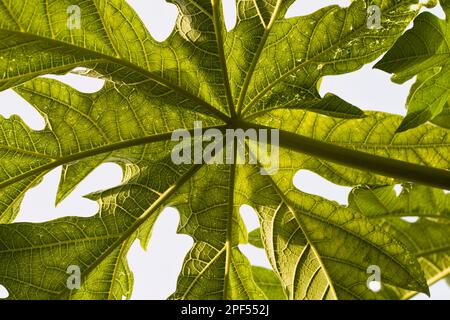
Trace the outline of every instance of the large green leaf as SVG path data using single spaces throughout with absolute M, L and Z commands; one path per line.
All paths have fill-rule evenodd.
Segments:
M 176 28 L 165 42 L 156 42 L 125 0 L 53 1 L 0 1 L 0 90 L 12 88 L 38 110 L 46 120 L 46 129 L 39 131 L 30 130 L 18 116 L 0 120 L 0 281 L 14 299 L 118 299 L 131 297 L 133 279 L 125 256 L 136 239 L 146 248 L 157 216 L 166 206 L 175 206 L 180 212 L 179 232 L 192 236 L 194 243 L 183 264 L 172 299 L 283 299 L 319 299 L 351 299 L 398 298 L 395 290 L 428 292 L 428 270 L 423 271 L 415 246 L 404 243 L 397 231 L 389 232 L 362 212 L 294 189 L 291 180 L 298 169 L 313 170 L 333 182 L 345 185 L 383 185 L 405 180 L 450 189 L 450 140 L 446 129 L 426 125 L 396 136 L 394 131 L 402 118 L 388 114 L 362 111 L 331 93 L 321 97 L 318 88 L 321 77 L 354 71 L 378 57 L 392 46 L 420 9 L 419 1 L 373 1 L 381 8 L 383 29 L 367 28 L 367 1 L 353 1 L 349 7 L 330 6 L 304 17 L 284 18 L 292 0 L 237 1 L 238 22 L 228 33 L 223 20 L 222 3 L 218 0 L 173 0 L 179 11 Z M 43 223 L 14 223 L 24 194 L 52 169 L 63 167 L 56 202 L 63 200 L 96 167 L 105 162 L 117 162 L 125 172 L 120 186 L 88 196 L 100 204 L 100 211 L 91 218 L 69 217 Z M 213 129 L 220 133 L 230 129 L 280 129 L 280 145 L 272 145 L 279 153 L 279 170 L 272 176 L 264 175 L 263 164 L 238 164 L 235 143 L 222 146 L 209 163 L 176 165 L 170 157 L 178 142 L 170 139 L 177 128 L 196 133 L 199 120 L 204 130 Z M 247 203 L 255 206 L 261 221 L 260 237 L 274 270 L 254 268 L 239 248 L 239 244 L 248 242 L 248 233 L 239 213 L 240 206 Z M 97 93 L 85 94 L 57 81 L 38 77 L 47 74 L 65 74 L 75 67 L 84 67 L 90 70 L 86 75 L 106 79 L 106 85 Z M 392 290 L 377 295 L 366 286 L 367 267 L 375 264 L 382 268 L 385 282 Z M 67 8 L 77 5 L 81 13 L 80 29 L 67 28 Z M 67 286 L 68 270 L 74 266 L 81 270 L 81 287 L 73 290 Z M 222 153 L 233 151 L 232 164 L 216 163 Z M 437 203 L 433 215 L 443 220 L 449 214 Z M 260 152 L 248 141 L 247 156 Z M 189 145 L 201 146 L 202 141 L 190 138 Z M 427 191 L 419 190 L 420 199 L 427 199 Z M 396 215 L 394 208 L 387 215 Z

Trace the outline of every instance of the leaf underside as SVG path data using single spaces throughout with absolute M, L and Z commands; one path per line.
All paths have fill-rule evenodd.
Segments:
M 358 151 L 441 173 L 445 185 L 449 185 L 450 139 L 444 106 L 448 99 L 439 83 L 448 82 L 445 60 L 433 56 L 446 53 L 439 38 L 432 49 L 421 47 L 430 56 L 413 58 L 401 65 L 394 62 L 408 37 L 423 33 L 415 29 L 430 21 L 443 30 L 447 24 L 430 15 L 418 16 L 413 30 L 401 35 L 420 10 L 419 1 L 371 1 L 381 9 L 382 28 L 367 28 L 367 1 L 354 0 L 349 7 L 328 6 L 303 17 L 284 18 L 293 0 L 237 0 L 237 25 L 227 32 L 220 0 L 170 0 L 178 9 L 176 28 L 165 42 L 155 41 L 132 8 L 124 0 L 54 1 L 32 0 L 0 1 L 0 6 L 0 90 L 12 89 L 45 116 L 46 129 L 34 132 L 18 117 L 0 118 L 0 283 L 9 291 L 9 299 L 131 299 L 134 278 L 127 262 L 127 253 L 135 239 L 146 249 L 155 221 L 166 206 L 176 207 L 181 214 L 178 232 L 191 236 L 195 242 L 185 258 L 172 299 L 406 299 L 418 292 L 428 293 L 428 286 L 450 273 L 449 197 L 440 189 L 404 182 L 403 192 L 397 197 L 392 185 L 402 182 L 395 174 L 382 174 L 293 149 L 279 141 L 279 170 L 271 175 L 261 174 L 266 164 L 174 163 L 170 157 L 178 142 L 171 139 L 174 130 L 185 129 L 192 133 L 200 120 L 204 129 L 234 129 L 237 123 L 270 127 L 321 144 L 338 146 L 350 156 Z M 422 108 L 426 114 L 403 127 L 407 118 L 379 112 L 365 112 L 330 92 L 323 97 L 318 93 L 322 76 L 352 73 L 392 49 L 378 65 L 383 70 L 419 76 L 409 100 L 413 104 L 423 83 L 434 89 L 421 95 L 422 102 L 439 95 L 437 106 Z M 106 162 L 118 163 L 124 171 L 121 185 L 86 196 L 99 204 L 100 210 L 93 218 L 68 217 L 42 223 L 14 223 L 25 193 L 54 168 L 63 167 L 55 203 L 62 202 L 93 169 Z M 347 206 L 297 190 L 292 183 L 293 176 L 300 169 L 311 170 L 334 183 L 354 187 Z M 89 70 L 82 75 L 104 79 L 106 85 L 96 93 L 82 93 L 56 80 L 40 77 L 49 74 L 64 74 L 79 66 Z M 238 246 L 249 242 L 265 250 L 273 269 L 252 266 Z M 249 234 L 240 216 L 240 206 L 250 204 L 257 212 L 261 227 Z M 374 293 L 367 284 L 369 266 L 375 265 L 381 269 L 382 290 Z M 81 28 L 67 28 L 68 6 L 77 5 L 81 13 Z M 81 288 L 72 290 L 67 284 L 69 266 L 78 266 L 81 271 Z M 418 215 L 419 221 L 410 225 L 401 218 Z M 237 146 L 226 144 L 213 160 Z M 246 157 L 259 149 L 248 141 Z M 422 124 L 430 119 L 436 124 Z

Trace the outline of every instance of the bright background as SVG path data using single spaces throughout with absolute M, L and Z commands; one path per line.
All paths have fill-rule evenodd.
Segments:
M 134 243 L 128 255 L 129 263 L 136 279 L 132 299 L 165 299 L 175 290 L 177 276 L 181 269 L 183 259 L 193 243 L 189 236 L 175 234 L 180 216 L 175 208 L 166 208 L 156 223 L 153 234 L 147 253 L 142 249 L 138 242 Z M 113 163 L 100 166 L 83 181 L 69 197 L 56 207 L 54 205 L 61 169 L 57 168 L 46 175 L 42 183 L 28 192 L 25 197 L 17 221 L 42 222 L 66 216 L 80 216 L 87 217 L 95 215 L 99 206 L 93 201 L 83 198 L 83 195 L 99 190 L 112 187 L 120 183 L 122 176 L 121 168 Z M 376 110 L 405 115 L 405 103 L 412 81 L 402 85 L 397 85 L 391 82 L 387 73 L 372 69 L 374 62 L 358 71 L 345 75 L 324 77 L 321 88 L 321 94 L 332 92 L 364 110 Z M 129 4 L 135 9 L 156 40 L 163 41 L 171 32 L 175 23 L 177 12 L 175 6 L 162 0 L 128 0 Z M 296 187 L 305 192 L 319 195 L 347 205 L 347 196 L 351 189 L 335 185 L 311 172 L 303 170 L 295 175 L 293 182 Z M 39 130 L 44 129 L 44 120 L 37 111 L 10 89 L 0 93 L 0 115 L 7 117 L 17 113 L 32 129 Z M 333 1 L 321 0 L 299 0 L 289 9 L 288 16 L 295 16 L 309 14 L 322 7 L 331 4 L 349 6 L 350 0 Z M 104 82 L 74 75 L 65 76 L 48 76 L 60 80 L 83 92 L 94 92 L 100 90 Z M 249 245 L 239 246 L 254 265 L 270 267 L 264 251 Z M 431 287 L 431 299 L 450 299 L 450 288 L 443 280 Z M 255 229 L 258 225 L 257 217 L 252 208 L 244 205 L 240 210 L 249 231 Z M 235 0 L 223 0 L 227 29 L 232 28 L 235 21 Z M 431 11 L 443 19 L 445 13 L 439 8 Z M 0 298 L 7 295 L 5 288 L 0 285 Z M 414 299 L 429 299 L 424 294 L 420 294 Z

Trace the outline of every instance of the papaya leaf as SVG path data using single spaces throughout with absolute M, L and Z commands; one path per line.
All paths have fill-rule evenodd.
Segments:
M 21 0 L 0 2 L 0 90 L 13 89 L 45 117 L 45 130 L 33 131 L 18 117 L 0 118 L 0 283 L 9 291 L 9 299 L 130 299 L 134 280 L 127 261 L 127 253 L 136 239 L 146 249 L 158 215 L 169 205 L 180 212 L 179 232 L 190 236 L 194 243 L 186 256 L 171 299 L 357 299 L 399 298 L 398 292 L 429 292 L 428 284 L 435 275 L 424 262 L 431 253 L 419 254 L 419 249 L 446 246 L 443 231 L 448 214 L 445 195 L 425 188 L 450 189 L 450 137 L 447 129 L 427 124 L 396 135 L 402 117 L 378 112 L 365 112 L 330 92 L 322 97 L 318 90 L 322 77 L 356 71 L 390 49 L 422 7 L 419 0 L 373 0 L 380 10 L 381 28 L 368 28 L 368 1 L 354 0 L 348 7 L 328 6 L 306 16 L 285 18 L 293 0 L 237 0 L 237 24 L 231 31 L 226 31 L 221 0 L 170 0 L 178 8 L 177 26 L 163 43 L 155 40 L 126 0 Z M 425 244 L 417 231 L 411 241 L 405 241 L 399 227 L 388 229 L 374 220 L 387 216 L 397 218 L 406 200 L 385 198 L 389 211 L 377 211 L 374 218 L 359 208 L 344 207 L 324 198 L 303 193 L 293 187 L 292 178 L 300 168 L 314 171 L 332 182 L 348 186 L 385 186 L 400 182 L 428 185 L 414 189 L 420 202 L 410 207 L 420 213 L 428 212 L 431 219 L 425 228 L 437 239 Z M 67 217 L 41 223 L 14 222 L 25 194 L 53 169 L 63 168 L 55 203 L 61 202 L 99 165 L 110 162 L 121 165 L 124 177 L 118 186 L 86 195 L 101 207 L 93 218 Z M 105 79 L 105 86 L 96 93 L 82 93 L 58 81 L 40 77 L 49 74 L 66 74 L 79 66 L 89 70 L 81 75 Z M 273 270 L 253 267 L 238 245 L 249 242 L 265 248 Z M 238 209 L 245 204 L 254 206 L 262 226 L 249 235 Z M 376 264 L 383 271 L 383 283 L 390 289 L 375 294 L 367 285 L 367 269 Z M 225 141 L 230 132 L 244 132 L 244 142 Z M 273 169 L 258 156 L 269 146 Z M 265 131 L 271 140 L 255 144 Z

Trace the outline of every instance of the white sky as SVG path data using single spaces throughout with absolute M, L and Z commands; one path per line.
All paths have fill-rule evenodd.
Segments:
M 138 242 L 134 243 L 128 256 L 130 265 L 135 277 L 133 299 L 165 299 L 175 290 L 177 277 L 184 257 L 192 245 L 191 237 L 176 234 L 179 216 L 175 208 L 166 209 L 156 223 L 148 252 L 144 252 Z M 60 171 L 59 167 L 45 176 L 44 181 L 38 186 L 30 190 L 26 195 L 17 221 L 42 222 L 65 216 L 93 216 L 99 208 L 96 203 L 81 196 L 95 191 L 112 187 L 120 183 L 122 176 L 121 170 L 116 164 L 104 164 L 98 168 L 83 181 L 70 196 L 55 208 L 54 204 Z M 402 85 L 393 84 L 386 73 L 372 69 L 373 63 L 348 75 L 324 77 L 321 88 L 321 95 L 331 91 L 362 109 L 382 111 L 405 115 L 405 103 L 412 81 Z M 163 0 L 128 0 L 129 4 L 136 10 L 154 37 L 161 42 L 169 35 L 174 25 L 177 12 L 175 6 L 167 3 Z M 349 188 L 337 186 L 311 172 L 303 170 L 295 175 L 293 182 L 295 186 L 305 192 L 320 195 L 346 205 Z M 30 105 L 10 90 L 0 92 L 1 109 L 0 114 L 6 117 L 17 113 L 33 129 L 38 130 L 44 127 L 44 120 Z M 351 1 L 302 0 L 297 2 L 289 9 L 288 16 L 292 16 L 308 14 L 328 4 L 348 5 Z M 71 85 L 83 92 L 95 92 L 103 86 L 102 81 L 84 78 L 74 75 L 59 77 L 53 77 Z M 254 265 L 270 267 L 263 250 L 246 245 L 240 247 Z M 443 280 L 431 287 L 432 299 L 450 299 L 450 289 Z M 252 230 L 258 226 L 256 215 L 249 206 L 243 206 L 241 212 L 249 230 Z M 234 0 L 224 0 L 227 27 L 231 28 L 235 20 Z M 434 13 L 443 18 L 443 12 L 439 9 L 433 9 Z M 0 283 L 0 298 L 6 293 Z M 428 299 L 425 295 L 421 294 L 415 298 Z

